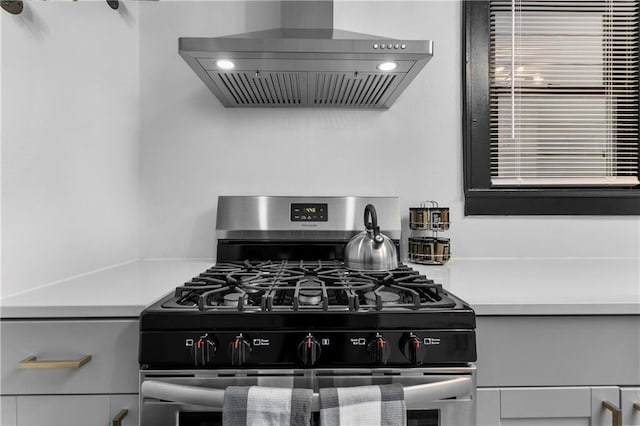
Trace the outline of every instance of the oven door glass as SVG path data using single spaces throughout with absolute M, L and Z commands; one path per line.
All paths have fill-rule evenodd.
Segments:
M 181 412 L 178 416 L 178 426 L 222 426 L 222 413 L 202 412 Z

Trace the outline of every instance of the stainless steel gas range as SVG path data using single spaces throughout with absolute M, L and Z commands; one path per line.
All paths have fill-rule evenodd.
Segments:
M 367 204 L 376 205 L 381 231 L 400 246 L 400 216 L 397 198 L 349 197 L 220 197 L 218 201 L 217 234 L 217 263 L 148 308 L 140 316 L 141 426 L 221 424 L 221 409 L 226 386 L 255 385 L 311 388 L 317 393 L 320 388 L 395 383 L 404 385 L 408 421 L 413 425 L 475 425 L 475 313 L 464 301 L 403 263 L 393 270 L 372 272 L 351 270 L 344 266 L 344 248 L 349 239 L 363 227 L 361 214 Z M 318 397 L 314 395 L 314 410 L 318 411 Z

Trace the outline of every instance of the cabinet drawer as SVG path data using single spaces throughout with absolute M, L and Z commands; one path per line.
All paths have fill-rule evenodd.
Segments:
M 499 390 L 500 394 L 500 424 L 504 426 L 527 425 L 579 425 L 602 426 L 615 424 L 612 416 L 612 412 L 603 405 L 605 401 L 615 408 L 619 405 L 619 387 L 585 387 L 541 388 L 507 388 Z
M 17 415 L 19 422 L 19 426 L 106 426 L 109 421 L 109 395 L 65 395 L 63 396 L 21 396 L 17 398 Z
M 16 411 L 16 397 L 2 396 L 0 398 L 0 426 L 16 426 L 17 422 Z
M 636 386 L 640 381 L 640 316 L 562 316 L 484 317 L 477 317 L 478 387 L 528 386 L 617 386 L 621 385 Z
M 138 393 L 138 366 L 137 362 L 138 320 L 118 320 L 106 321 L 94 320 L 91 321 L 0 321 L 0 341 L 2 349 L 1 367 L 2 395 L 43 394 Z M 73 369 L 72 363 L 61 363 L 57 361 L 78 361 L 87 355 L 91 356 L 90 361 Z M 26 368 L 19 368 L 18 363 L 30 357 L 36 357 L 36 361 L 54 361 L 50 363 L 27 363 Z
M 527 388 L 501 389 L 500 403 L 501 409 L 501 418 L 560 418 L 589 417 L 591 413 L 591 390 L 587 388 L 541 388 L 537 389 Z
M 101 426 L 112 425 L 115 419 L 119 417 L 121 426 L 139 426 L 138 395 L 47 395 L 45 396 L 34 396 L 0 397 L 0 426 L 87 426 Z M 18 425 L 17 421 L 18 415 L 21 421 Z

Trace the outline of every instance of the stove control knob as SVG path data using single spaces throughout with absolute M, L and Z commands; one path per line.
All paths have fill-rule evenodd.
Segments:
M 386 364 L 390 356 L 390 349 L 387 341 L 381 334 L 377 334 L 373 339 L 371 339 L 367 347 L 367 350 L 370 354 L 375 364 L 382 365 Z
M 206 335 L 204 335 L 196 339 L 192 347 L 192 355 L 196 366 L 204 366 L 210 364 L 215 356 L 217 347 L 215 341 Z
M 251 349 L 251 345 L 248 339 L 241 335 L 237 335 L 230 344 L 230 352 L 231 362 L 233 366 L 239 366 L 245 364 L 248 359 L 250 355 Z
M 423 363 L 423 345 L 422 345 L 419 337 L 412 333 L 411 334 L 405 335 L 401 341 L 400 349 L 403 354 L 411 363 L 415 365 L 419 365 Z
M 319 342 L 310 334 L 303 339 L 298 346 L 298 354 L 305 366 L 313 366 L 317 362 L 320 357 L 321 353 L 321 347 Z

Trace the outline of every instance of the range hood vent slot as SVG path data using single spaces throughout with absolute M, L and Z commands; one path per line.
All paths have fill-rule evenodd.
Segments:
M 373 107 L 380 106 L 386 98 L 385 96 L 389 90 L 397 85 L 397 76 L 392 74 L 378 75 L 373 74 L 354 76 L 349 76 L 343 73 L 319 73 L 315 75 L 315 84 L 313 104 L 319 106 L 363 107 Z
M 228 99 L 238 106 L 293 106 L 302 104 L 303 95 L 302 84 L 303 76 L 299 73 L 281 73 L 271 72 L 265 73 L 231 72 L 212 72 L 211 77 L 226 91 Z

